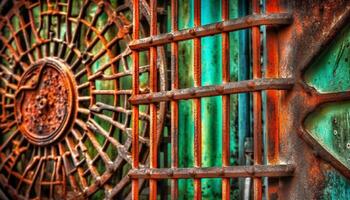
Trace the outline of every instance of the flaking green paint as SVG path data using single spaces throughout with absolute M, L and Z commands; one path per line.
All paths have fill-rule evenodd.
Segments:
M 330 170 L 325 173 L 325 186 L 327 186 L 323 189 L 323 193 L 321 199 L 324 200 L 348 200 L 350 197 L 350 181 L 344 177 L 338 172 L 335 170 Z
M 335 92 L 346 91 L 350 89 L 350 25 L 343 30 L 344 31 L 339 32 L 339 36 L 335 38 L 335 39 L 327 50 L 322 53 L 315 61 L 305 73 L 304 77 L 306 82 L 310 85 L 314 87 L 319 91 L 323 93 Z
M 327 104 L 320 107 L 308 116 L 304 124 L 306 130 L 324 147 L 335 157 L 350 168 L 350 101 Z M 306 82 L 317 90 L 322 93 L 327 93 L 347 91 L 350 89 L 350 65 L 349 61 L 350 53 L 350 28 L 348 25 L 344 30 L 340 31 L 338 36 L 334 40 L 330 46 L 320 55 L 305 73 L 304 78 Z M 342 200 L 349 199 L 350 195 L 350 182 L 338 172 L 333 169 L 325 172 L 325 180 L 322 199 L 333 199 Z
M 220 96 L 214 97 L 202 98 L 202 103 L 201 107 L 202 111 L 202 163 L 204 167 L 218 166 L 222 166 L 222 98 Z M 179 163 L 180 167 L 194 167 L 194 136 L 193 113 L 194 109 L 192 100 L 179 101 L 179 139 Z M 213 36 L 201 38 L 202 46 L 202 85 L 214 85 L 222 83 L 222 66 L 221 59 L 222 55 L 221 48 L 221 35 Z M 188 41 L 179 42 L 179 79 L 181 88 L 193 87 L 193 40 Z M 202 25 L 213 23 L 221 21 L 221 1 L 210 0 L 201 2 L 201 21 Z M 179 29 L 183 29 L 193 27 L 193 1 L 187 1 L 179 0 Z M 202 179 L 202 195 L 203 199 L 216 199 L 221 198 L 221 179 Z M 237 81 L 238 65 L 238 33 L 230 33 L 230 69 L 231 81 Z M 234 155 L 237 147 L 236 143 L 237 134 L 237 95 L 232 95 L 231 100 L 231 121 L 230 125 L 231 129 L 231 154 Z M 180 180 L 179 185 L 179 191 L 180 199 L 189 199 L 193 198 L 193 180 Z M 237 7 L 237 1 L 230 1 L 230 18 L 237 17 L 238 10 Z M 232 155 L 231 164 L 235 161 Z
M 305 122 L 305 127 L 318 142 L 323 146 L 337 158 L 350 168 L 350 137 L 349 133 L 350 129 L 350 102 L 346 102 L 342 103 L 338 103 L 330 104 L 323 106 L 313 113 L 308 116 Z

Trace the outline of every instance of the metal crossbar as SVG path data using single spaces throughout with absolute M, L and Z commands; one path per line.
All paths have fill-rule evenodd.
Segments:
M 262 99 L 261 92 L 267 90 L 271 91 L 266 96 L 271 100 L 267 106 L 276 109 L 277 101 L 276 90 L 288 90 L 292 88 L 295 80 L 288 78 L 278 78 L 277 73 L 278 63 L 270 56 L 278 50 L 269 48 L 267 55 L 271 65 L 266 77 L 262 77 L 261 68 L 261 45 L 260 26 L 267 25 L 286 25 L 291 23 L 292 19 L 291 15 L 287 13 L 281 13 L 261 14 L 259 0 L 251 0 L 253 14 L 229 21 L 228 0 L 222 0 L 222 22 L 201 26 L 201 0 L 194 0 L 194 28 L 178 31 L 178 4 L 176 0 L 171 0 L 171 33 L 157 34 L 157 15 L 156 10 L 157 0 L 150 0 L 151 14 L 150 36 L 140 39 L 138 25 L 140 0 L 133 0 L 134 10 L 133 14 L 134 22 L 133 32 L 134 40 L 129 44 L 133 54 L 133 94 L 129 100 L 133 105 L 133 168 L 129 174 L 133 184 L 133 199 L 138 199 L 139 179 L 149 179 L 150 186 L 149 199 L 157 199 L 157 179 L 171 179 L 171 199 L 178 199 L 178 179 L 194 179 L 194 199 L 201 199 L 201 178 L 222 178 L 222 199 L 230 199 L 230 178 L 243 177 L 252 177 L 254 182 L 254 199 L 262 199 L 262 177 L 275 177 L 292 176 L 294 169 L 293 165 L 278 165 L 278 158 L 272 161 L 272 165 L 262 165 Z M 252 166 L 230 166 L 230 128 L 229 124 L 230 120 L 230 94 L 240 93 L 253 92 L 253 108 L 254 162 Z M 206 168 L 202 167 L 202 160 L 201 105 L 201 97 L 222 96 L 223 111 L 222 140 L 222 167 L 214 167 Z M 241 29 L 251 29 L 252 60 L 253 80 L 230 82 L 229 58 L 229 32 Z M 194 168 L 179 168 L 178 147 L 178 123 L 179 117 L 178 100 L 191 99 L 194 103 Z M 219 85 L 201 86 L 201 37 L 215 34 L 222 34 L 222 76 L 223 83 Z M 171 168 L 158 168 L 156 128 L 156 102 L 170 101 L 171 109 Z M 141 104 L 149 104 L 151 116 L 150 131 L 150 168 L 139 168 L 138 162 L 139 140 L 138 119 L 139 111 L 137 107 Z M 190 88 L 179 89 L 178 42 L 191 39 L 194 41 L 194 87 Z M 157 46 L 171 44 L 171 91 L 158 92 L 156 87 L 157 79 L 156 68 Z M 150 56 L 150 92 L 143 94 L 139 94 L 139 52 L 149 50 Z M 277 37 L 269 36 L 268 43 L 275 47 Z M 271 132 L 269 137 L 279 143 L 275 132 Z M 268 132 L 277 124 L 272 122 L 268 127 Z M 267 10 L 271 9 L 271 3 L 267 3 Z M 276 120 L 274 113 L 268 116 Z

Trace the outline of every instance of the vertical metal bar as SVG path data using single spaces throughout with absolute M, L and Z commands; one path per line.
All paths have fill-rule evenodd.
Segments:
M 135 168 L 134 169 L 139 167 L 139 159 L 138 155 L 139 149 L 139 140 L 138 142 L 139 136 L 139 109 L 138 105 L 133 105 L 132 108 L 132 163 L 132 168 Z M 132 54 L 133 58 L 133 75 L 132 73 L 133 78 L 132 83 L 133 87 L 132 92 L 133 95 L 137 95 L 139 92 L 139 52 L 135 51 L 134 50 Z M 133 38 L 134 40 L 139 39 L 139 0 L 133 0 Z M 132 199 L 134 200 L 138 200 L 139 198 L 138 190 L 139 186 L 139 182 L 138 179 L 132 179 Z
M 194 101 L 194 144 L 195 152 L 194 150 L 195 163 L 195 167 L 201 167 L 202 163 L 202 142 L 201 119 L 201 98 L 195 98 Z M 196 87 L 201 86 L 201 38 L 195 38 L 194 41 L 194 86 Z M 194 0 L 194 26 L 197 27 L 201 25 L 201 0 Z M 201 179 L 194 179 L 194 199 L 201 199 Z
M 171 168 L 178 168 L 178 101 L 172 99 L 171 104 L 171 159 Z M 171 45 L 171 89 L 173 90 L 178 89 L 179 85 L 178 76 L 179 71 L 178 70 L 178 42 L 172 42 Z M 178 31 L 178 0 L 171 0 L 171 31 Z M 174 200 L 178 199 L 178 179 L 171 179 L 171 198 Z
M 261 115 L 262 107 L 262 103 L 261 92 L 253 92 L 253 124 L 254 146 L 254 165 L 262 165 L 262 113 Z M 260 27 L 252 27 L 252 52 L 253 74 L 253 79 L 261 78 L 262 74 L 261 73 L 260 38 Z M 254 187 L 254 200 L 258 200 L 262 199 L 262 179 L 260 178 L 254 177 L 253 181 Z M 260 14 L 260 0 L 253 0 L 252 5 L 253 14 Z
M 230 95 L 222 95 L 222 104 L 223 108 L 222 113 L 222 124 L 223 122 L 222 129 L 222 163 L 223 167 L 229 166 L 230 164 L 230 107 Z M 230 69 L 229 64 L 230 60 L 229 37 L 229 33 L 225 31 L 222 35 L 222 75 L 223 83 L 227 83 L 230 82 Z M 222 199 L 226 200 L 230 200 L 230 178 L 222 178 Z M 224 21 L 229 19 L 229 7 L 228 0 L 222 0 L 222 20 Z
M 157 153 L 157 145 L 158 147 L 157 140 L 157 104 L 153 102 L 150 106 L 150 118 L 151 116 L 150 125 L 150 168 L 157 168 L 157 160 L 158 162 Z M 157 47 L 153 46 L 154 47 L 150 47 L 150 80 L 149 84 L 150 88 L 150 92 L 157 92 Z M 150 35 L 153 36 L 157 34 L 157 0 L 151 0 L 150 3 L 151 16 L 150 29 Z M 150 179 L 150 200 L 157 200 L 157 183 L 156 179 Z
M 266 91 L 266 110 L 269 110 L 266 113 L 267 135 L 267 160 L 268 164 L 277 164 L 279 161 L 279 124 L 280 124 L 278 104 L 279 100 L 279 92 L 271 90 L 272 91 Z M 279 75 L 278 37 L 275 28 L 267 25 L 266 30 L 266 51 L 267 56 L 266 77 L 278 77 Z M 268 198 L 272 199 L 276 194 L 278 190 L 278 179 L 268 178 Z M 280 12 L 279 0 L 266 0 L 266 14 Z
M 251 98 L 249 93 L 242 93 L 238 95 L 238 165 L 247 165 L 246 156 L 246 150 L 245 145 L 246 139 L 252 137 L 251 124 L 251 111 L 250 113 Z M 250 62 L 250 31 L 246 29 L 239 31 L 239 62 L 238 77 L 238 81 L 246 80 L 250 78 L 251 70 L 249 66 Z M 249 6 L 250 2 L 245 0 L 238 0 L 239 6 L 238 13 L 239 11 L 239 17 L 242 17 L 248 15 Z M 245 186 L 246 182 L 250 182 L 250 178 L 238 178 L 238 184 L 240 196 L 243 200 L 245 192 Z

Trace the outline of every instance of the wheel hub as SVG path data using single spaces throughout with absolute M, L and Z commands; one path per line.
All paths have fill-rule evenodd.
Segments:
M 68 66 L 60 58 L 46 58 L 38 61 L 34 64 L 25 72 L 21 78 L 15 100 L 16 100 L 16 120 L 21 131 L 30 142 L 37 145 L 47 145 L 57 140 L 69 127 L 69 120 L 74 116 L 75 100 L 75 84 Z

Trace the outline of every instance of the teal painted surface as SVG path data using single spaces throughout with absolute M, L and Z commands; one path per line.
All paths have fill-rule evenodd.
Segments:
M 335 157 L 350 168 L 350 101 L 335 103 L 323 105 L 307 117 L 305 121 L 305 127 L 311 134 L 323 146 Z M 350 90 L 350 66 L 349 62 L 350 52 L 350 26 L 347 26 L 344 30 L 340 31 L 338 36 L 334 40 L 332 44 L 320 55 L 305 73 L 304 78 L 306 82 L 317 90 L 322 93 L 326 93 L 346 91 Z M 325 179 L 322 199 L 329 199 L 342 200 L 349 199 L 350 195 L 350 182 L 335 170 L 324 171 Z
M 202 163 L 204 167 L 221 166 L 222 152 L 222 98 L 220 96 L 216 97 L 203 98 L 201 107 L 202 111 L 202 147 L 203 151 L 202 158 Z M 179 139 L 179 163 L 180 167 L 194 167 L 194 136 L 193 101 L 179 101 Z M 221 59 L 222 55 L 221 48 L 221 35 L 202 38 L 202 85 L 214 85 L 222 83 L 222 66 Z M 180 88 L 193 87 L 193 41 L 185 41 L 179 43 L 179 74 Z M 201 21 L 202 25 L 213 23 L 221 21 L 221 2 L 214 0 L 202 1 L 201 10 Z M 193 27 L 193 1 L 187 1 L 179 0 L 179 29 L 183 29 Z M 221 198 L 221 179 L 202 179 L 202 193 L 203 199 L 214 199 Z M 238 56 L 238 33 L 230 33 L 230 56 L 231 54 L 230 67 L 231 81 L 237 81 L 238 65 L 239 61 Z M 237 144 L 237 95 L 232 95 L 231 100 L 231 147 L 231 151 L 232 155 L 236 154 Z M 180 199 L 193 199 L 193 180 L 179 180 L 179 191 Z M 230 18 L 237 17 L 238 10 L 237 7 L 237 1 L 230 1 Z M 232 156 L 231 161 L 233 165 L 236 159 Z
M 193 149 L 194 147 L 193 142 L 194 138 L 193 113 L 192 115 L 193 105 L 192 101 L 179 101 L 179 122 L 179 167 L 193 167 L 194 163 Z M 178 51 L 179 55 L 179 84 L 180 88 L 185 88 L 193 86 L 193 41 L 184 41 L 179 43 L 179 47 Z M 188 28 L 193 27 L 193 1 L 179 0 L 178 4 L 179 8 L 179 25 L 178 23 L 179 29 L 184 29 Z M 179 180 L 179 199 L 189 199 L 193 198 L 193 180 L 183 180 Z
M 221 139 L 222 137 L 222 98 L 219 96 L 215 97 L 203 98 L 201 106 L 202 112 L 202 153 L 202 161 L 203 167 L 220 166 L 222 165 L 221 159 L 222 159 L 222 143 Z M 216 36 L 205 37 L 201 39 L 202 47 L 202 85 L 207 85 L 222 84 L 222 68 L 221 35 L 214 35 Z M 211 1 L 203 1 L 201 7 L 201 22 L 203 25 L 221 21 L 221 8 L 218 1 L 209 0 Z M 221 182 L 220 179 L 204 179 L 202 182 L 202 194 L 204 199 L 211 199 L 220 197 Z M 218 6 L 212 6 L 216 4 Z
M 348 91 L 350 88 L 350 26 L 349 26 L 340 32 L 338 37 L 334 40 L 330 47 L 326 49 L 323 53 L 310 67 L 305 73 L 305 81 L 310 85 L 314 87 L 319 91 L 323 93 L 333 92 Z
M 305 127 L 317 141 L 337 158 L 350 168 L 350 106 L 350 102 L 345 102 L 343 103 L 339 103 L 329 104 L 321 107 L 316 111 L 308 116 L 305 122 Z
M 350 181 L 345 178 L 335 170 L 329 170 L 325 175 L 325 183 L 326 187 L 324 188 L 323 193 L 322 200 L 348 200 L 350 197 Z

